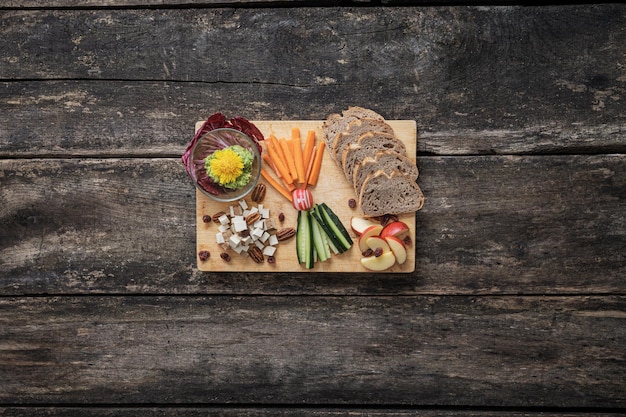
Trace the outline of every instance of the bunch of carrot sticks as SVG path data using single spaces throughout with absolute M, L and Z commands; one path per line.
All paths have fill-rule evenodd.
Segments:
M 324 152 L 325 142 L 316 143 L 316 135 L 314 130 L 308 131 L 303 145 L 298 126 L 291 129 L 291 138 L 277 138 L 273 133 L 263 141 L 266 149 L 262 157 L 266 166 L 270 167 L 276 177 L 275 179 L 265 167 L 261 167 L 261 173 L 271 186 L 292 202 L 292 192 L 296 189 L 306 189 L 308 185 L 315 186 L 318 181 Z

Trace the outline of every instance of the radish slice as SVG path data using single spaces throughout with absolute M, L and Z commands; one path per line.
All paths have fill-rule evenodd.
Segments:
M 292 191 L 293 205 L 296 210 L 306 210 L 310 209 L 313 205 L 313 199 L 312 195 L 310 191 L 306 189 L 296 189 Z

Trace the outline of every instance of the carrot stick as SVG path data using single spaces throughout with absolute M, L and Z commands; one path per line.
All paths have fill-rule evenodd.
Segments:
M 316 185 L 319 177 L 324 152 L 325 142 L 320 142 L 316 149 L 315 156 L 311 170 L 311 174 L 308 180 L 308 185 Z
M 294 201 L 293 200 L 291 193 L 288 191 L 279 183 L 273 178 L 271 176 L 264 168 L 261 168 L 261 174 L 269 184 L 273 187 L 281 194 L 290 201 Z
M 299 184 L 306 184 L 306 174 L 305 170 L 302 150 L 300 142 L 300 139 L 292 139 L 294 152 L 294 157 L 295 161 L 298 180 Z
M 270 141 L 267 148 L 269 156 L 272 160 L 278 171 L 279 171 L 280 175 L 286 183 L 293 183 L 293 179 L 290 174 L 288 169 L 277 154 L 277 152 L 273 145 L 272 145 Z
M 294 184 L 290 183 L 286 183 L 280 172 L 274 163 L 269 156 L 270 155 L 264 154 L 262 157 L 264 160 L 270 167 L 283 184 L 285 188 L 287 188 L 290 192 L 294 190 L 296 188 Z
M 286 139 L 282 138 L 279 141 L 285 157 L 285 161 L 289 169 L 292 178 L 296 178 L 298 177 L 294 159 L 292 154 L 290 148 L 289 144 Z
M 291 130 L 291 138 L 294 139 L 300 139 L 300 131 L 298 127 L 293 127 Z
M 313 154 L 313 149 L 315 145 L 315 131 L 309 130 L 307 135 L 304 146 L 303 155 L 303 161 L 304 166 L 308 168 L 311 159 Z
M 277 138 L 273 135 L 271 135 L 269 139 L 270 139 L 270 144 L 274 149 L 276 154 L 281 160 L 285 166 L 287 166 L 286 159 L 283 151 Z
M 315 157 L 311 157 L 309 160 L 306 172 L 306 176 L 307 180 L 305 184 L 304 183 L 304 188 L 306 188 L 308 184 L 308 181 L 311 175 L 311 171 L 313 166 L 314 158 Z M 314 147 L 312 151 L 312 155 L 316 154 L 315 153 L 316 147 Z

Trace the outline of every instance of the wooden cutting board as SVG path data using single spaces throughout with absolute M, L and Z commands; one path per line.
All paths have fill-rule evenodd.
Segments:
M 342 272 L 361 273 L 369 271 L 360 264 L 361 253 L 356 244 L 357 238 L 350 228 L 349 223 L 351 216 L 359 215 L 358 209 L 351 209 L 348 204 L 349 198 L 356 198 L 354 190 L 345 177 L 342 171 L 330 157 L 326 150 L 318 183 L 315 187 L 309 187 L 316 203 L 324 202 L 335 212 L 351 235 L 355 243 L 349 251 L 332 257 L 324 262 L 316 262 L 314 269 L 306 269 L 298 263 L 295 245 L 295 238 L 279 243 L 275 255 L 276 261 L 273 265 L 267 262 L 259 264 L 230 250 L 231 260 L 227 262 L 220 258 L 221 248 L 216 242 L 217 224 L 202 222 L 203 215 L 212 215 L 220 211 L 228 212 L 230 206 L 238 203 L 222 203 L 211 200 L 196 190 L 197 267 L 200 271 L 265 272 Z M 322 141 L 323 134 L 321 128 L 323 121 L 252 121 L 266 137 L 272 133 L 278 138 L 290 138 L 292 127 L 299 127 L 303 142 L 308 130 L 316 131 L 316 143 Z M 275 221 L 278 227 L 296 227 L 297 212 L 286 198 L 267 185 L 267 194 L 262 204 L 270 210 L 270 215 Z M 386 121 L 392 126 L 397 137 L 403 141 L 407 149 L 407 154 L 414 162 L 416 153 L 416 122 L 411 120 Z M 381 273 L 406 273 L 415 271 L 415 251 L 413 245 L 407 247 L 408 256 L 405 264 L 397 265 Z M 415 241 L 415 213 L 401 215 L 400 219 L 409 225 L 413 241 Z M 201 261 L 197 254 L 202 250 L 210 251 L 209 260 Z M 278 221 L 279 213 L 284 213 L 285 219 L 282 224 Z M 203 122 L 197 122 L 196 130 L 200 128 Z M 261 181 L 267 184 L 261 176 Z M 249 195 L 246 200 L 250 203 Z

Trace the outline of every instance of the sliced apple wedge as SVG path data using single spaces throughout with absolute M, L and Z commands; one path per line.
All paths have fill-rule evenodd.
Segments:
M 383 230 L 383 226 L 379 224 L 375 224 L 366 228 L 360 236 L 358 241 L 358 245 L 361 253 L 365 252 L 366 250 L 370 248 L 366 243 L 368 238 L 375 236 L 379 236 L 382 230 Z
M 389 245 L 386 240 L 378 236 L 374 236 L 367 238 L 366 243 L 367 246 L 374 251 L 375 251 L 380 248 L 382 252 L 383 253 L 391 251 L 391 249 Z
M 364 267 L 370 270 L 377 271 L 383 271 L 388 269 L 392 267 L 396 262 L 395 256 L 392 251 L 387 251 L 389 252 L 385 252 L 380 256 L 376 257 L 376 256 L 365 257 L 361 258 L 361 262 Z
M 384 238 L 394 255 L 397 263 L 401 265 L 406 261 L 407 257 L 407 253 L 405 244 L 401 240 L 394 236 L 388 236 Z
M 350 224 L 351 228 L 356 235 L 359 236 L 369 227 L 379 225 L 379 223 L 357 216 L 353 216 L 350 220 Z
M 402 240 L 410 231 L 409 226 L 405 223 L 401 221 L 394 221 L 385 226 L 379 235 L 384 238 L 388 236 L 394 236 Z

